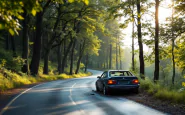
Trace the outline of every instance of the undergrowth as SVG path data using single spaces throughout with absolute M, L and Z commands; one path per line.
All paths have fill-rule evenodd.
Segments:
M 179 89 L 177 88 L 174 87 L 176 86 L 165 86 L 159 83 L 155 84 L 157 83 L 153 83 L 153 81 L 147 77 L 145 77 L 145 80 L 140 79 L 140 89 L 145 91 L 149 94 L 155 97 L 156 98 L 163 100 L 169 101 L 174 103 L 178 103 L 185 104 L 185 91 L 183 87 Z
M 21 72 L 13 72 L 4 68 L 2 69 L 1 67 L 0 76 L 0 91 L 4 91 L 10 89 L 19 87 L 25 85 L 32 84 L 36 83 L 41 82 L 49 81 L 62 79 L 77 78 L 91 75 L 91 73 L 89 72 L 85 73 L 79 72 L 78 74 L 70 75 L 64 74 L 56 75 L 51 71 L 49 75 L 40 74 L 42 73 L 40 71 L 38 76 L 29 76 Z
M 38 75 L 36 76 L 31 76 L 21 72 L 21 68 L 23 64 L 24 60 L 21 59 L 23 58 L 18 57 L 14 58 L 11 56 L 11 52 L 5 52 L 4 50 L 0 50 L 0 91 L 4 91 L 10 89 L 19 87 L 24 85 L 33 84 L 35 83 L 48 81 L 62 79 L 77 78 L 91 75 L 91 73 L 90 72 L 84 73 L 81 69 L 78 74 L 69 75 L 67 74 L 61 74 L 59 76 L 56 68 L 58 66 L 54 63 L 49 62 L 49 75 L 44 75 L 43 72 L 43 63 L 42 61 L 39 67 Z M 66 71 L 69 71 L 69 68 L 66 68 Z M 64 73 L 68 73 L 70 72 L 66 72 Z

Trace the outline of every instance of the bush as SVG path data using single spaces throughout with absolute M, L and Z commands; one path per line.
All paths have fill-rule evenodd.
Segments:
M 12 52 L 8 51 L 7 51 L 0 49 L 0 68 L 2 68 L 3 67 L 13 71 L 16 71 L 17 72 L 21 70 L 21 68 L 23 65 L 25 61 L 25 60 L 18 56 L 19 57 L 14 57 L 12 56 Z
M 148 90 L 149 90 L 152 84 L 153 84 L 149 78 L 147 77 L 146 76 L 144 81 L 143 79 L 139 78 L 140 84 L 141 89 Z
M 1 83 L 0 88 L 0 90 L 4 90 L 13 88 L 21 86 L 26 84 L 30 84 L 34 82 L 30 81 L 28 76 L 21 76 L 16 73 L 10 71 L 6 69 L 4 69 L 3 72 L 5 74 L 0 73 L 0 85 Z

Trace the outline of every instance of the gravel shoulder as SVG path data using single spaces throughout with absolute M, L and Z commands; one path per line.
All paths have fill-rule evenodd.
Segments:
M 153 96 L 148 94 L 145 92 L 141 92 L 138 94 L 132 94 L 124 95 L 123 97 L 134 101 L 150 107 L 163 112 L 166 113 L 170 114 L 171 115 L 185 115 L 185 105 L 183 104 L 176 104 L 169 101 L 165 101 L 154 98 Z

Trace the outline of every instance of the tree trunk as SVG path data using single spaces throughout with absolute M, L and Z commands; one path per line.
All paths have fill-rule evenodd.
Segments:
M 112 44 L 110 44 L 110 49 L 109 62 L 109 69 L 113 68 L 112 67 Z
M 135 58 L 135 54 L 134 49 L 135 51 L 134 44 L 134 28 L 135 30 L 134 25 L 134 6 L 133 4 L 132 15 L 132 22 L 133 20 L 132 25 L 132 70 L 135 71 L 135 60 L 134 62 Z
M 109 66 L 109 48 L 107 46 L 107 54 L 106 59 L 107 65 L 106 67 L 108 70 Z
M 120 64 L 120 69 L 122 69 L 122 61 L 121 58 L 122 60 L 121 53 L 121 49 L 119 44 L 119 52 Z
M 73 41 L 71 40 L 66 50 L 65 51 L 62 61 L 61 73 L 64 73 L 65 66 L 67 61 L 67 57 L 69 53 L 73 43 Z
M 82 56 L 83 55 L 80 55 L 77 62 L 77 67 L 75 73 L 76 74 L 78 74 L 80 68 L 80 64 Z
M 33 52 L 31 63 L 30 68 L 32 76 L 33 75 L 39 74 L 38 73 L 39 65 L 40 61 L 41 45 L 42 28 L 43 14 L 43 12 L 39 12 L 38 14 L 37 12 L 36 19 L 36 38 L 34 39 Z
M 61 13 L 61 9 L 62 5 L 60 3 L 59 5 L 57 18 L 54 25 L 53 30 L 52 37 L 49 41 L 47 37 L 47 48 L 45 49 L 47 49 L 44 59 L 44 69 L 43 73 L 46 74 L 48 74 L 48 67 L 49 55 L 50 51 L 52 48 L 53 43 L 55 42 L 57 37 L 56 36 L 56 30 L 58 25 L 60 21 Z
M 10 36 L 8 32 L 8 36 L 7 34 L 5 41 L 6 43 L 5 48 L 6 50 L 10 50 L 10 41 L 9 36 Z
M 173 27 L 174 23 L 174 16 L 173 15 L 174 11 L 173 6 L 174 8 L 174 0 L 172 0 L 172 31 L 171 29 L 172 33 L 172 57 L 173 69 L 172 82 L 173 86 L 174 85 L 175 79 L 175 75 L 176 71 L 174 70 L 176 69 L 175 64 L 175 56 L 174 51 L 175 45 L 174 32 L 174 25 Z
M 118 71 L 118 38 L 116 38 L 116 68 Z
M 135 71 L 135 52 L 134 52 L 135 48 L 134 48 L 134 24 L 133 24 L 133 28 L 132 28 L 132 70 Z M 134 23 L 134 22 L 133 22 Z
M 50 36 L 48 32 L 45 32 L 42 37 L 41 42 L 42 43 L 41 46 L 41 55 L 40 53 L 41 57 L 40 56 L 41 60 L 44 60 L 45 50 L 46 49 L 48 44 L 47 45 L 48 42 L 48 39 Z M 47 39 L 47 40 L 45 39 L 46 37 Z M 46 42 L 46 41 L 47 41 L 47 42 Z
M 77 67 L 75 73 L 76 74 L 78 74 L 78 72 L 80 68 L 80 63 L 84 52 L 86 40 L 85 39 L 82 45 L 82 47 L 80 47 L 80 51 L 79 56 L 77 63 Z
M 173 37 L 172 39 L 172 57 L 173 69 L 172 82 L 173 86 L 174 85 L 175 77 L 175 72 L 176 74 L 175 70 L 176 66 L 175 68 L 175 58 L 174 49 L 175 45 Z
M 16 51 L 15 40 L 14 36 L 10 35 L 11 43 L 13 53 L 13 57 L 17 57 Z
M 37 13 L 36 16 L 36 36 L 34 40 L 33 50 L 32 61 L 31 59 L 30 70 L 32 75 L 34 75 L 38 74 L 38 72 L 40 61 L 41 49 L 42 29 L 43 15 L 46 9 L 49 5 L 51 1 L 52 0 L 47 0 L 46 4 L 43 6 L 43 10 L 42 11 Z
M 74 51 L 76 43 L 76 38 L 73 43 L 71 54 L 71 58 L 70 67 L 70 75 L 74 74 L 73 73 L 73 67 L 74 55 Z
M 64 39 L 63 46 L 63 51 L 65 54 L 66 50 L 66 40 L 68 39 Z
M 156 5 L 155 20 L 155 65 L 154 78 L 154 82 L 157 82 L 159 79 L 159 28 L 158 15 L 159 1 L 160 0 L 154 0 L 156 1 Z
M 50 49 L 49 49 L 45 52 L 44 59 L 44 63 L 43 74 L 48 74 L 49 73 L 48 66 L 49 59 Z
M 145 69 L 144 70 L 145 65 L 144 64 L 143 49 L 142 32 L 141 34 L 141 15 L 140 11 L 141 13 L 140 9 L 141 11 L 140 4 L 140 0 L 137 0 L 137 14 L 138 12 L 137 16 L 138 14 L 137 18 L 138 24 L 137 28 L 138 32 L 138 39 L 139 49 L 139 53 L 140 67 L 140 77 L 144 79 Z
M 61 73 L 61 67 L 62 55 L 61 45 L 59 45 L 58 48 L 57 58 L 58 60 L 58 71 L 60 75 Z
M 85 72 L 87 72 L 88 62 L 89 55 L 87 54 L 86 53 L 85 65 Z
M 23 17 L 24 17 L 23 24 L 23 30 L 22 37 L 23 41 L 22 46 L 22 58 L 25 59 L 25 62 L 22 68 L 22 72 L 25 73 L 27 73 L 28 75 L 29 69 L 28 57 L 29 53 L 28 55 L 29 47 L 29 43 L 28 28 L 28 24 L 27 26 L 28 22 L 27 16 L 28 17 L 26 10 L 24 10 Z

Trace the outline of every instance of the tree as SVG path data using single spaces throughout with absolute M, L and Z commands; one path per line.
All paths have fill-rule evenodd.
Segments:
M 118 52 L 118 37 L 116 37 L 116 68 L 118 71 L 118 57 L 119 59 Z
M 175 63 L 175 56 L 174 52 L 175 44 L 174 32 L 174 28 L 173 24 L 174 20 L 174 7 L 173 9 L 174 5 L 174 0 L 172 0 L 172 18 L 171 16 L 172 20 L 171 24 L 172 26 L 172 30 L 171 28 L 172 35 L 171 33 L 172 37 L 171 35 L 172 39 L 171 37 L 172 41 L 172 50 L 171 48 L 172 52 L 171 50 L 172 55 L 172 59 L 173 69 L 172 82 L 173 86 L 174 85 L 175 73 L 175 68 L 176 70 Z
M 24 73 L 28 73 L 29 71 L 28 55 L 29 49 L 29 43 L 28 28 L 28 14 L 26 10 L 24 8 L 23 19 L 24 17 L 23 24 L 23 30 L 22 37 L 23 41 L 22 46 L 23 51 L 22 52 L 22 58 L 25 59 L 25 62 L 22 68 L 22 72 Z
M 52 34 L 51 35 L 51 39 L 50 37 L 49 41 L 47 37 L 47 42 L 45 43 L 46 45 L 45 44 L 46 48 L 45 46 L 44 61 L 44 65 L 43 72 L 44 74 L 48 74 L 48 64 L 50 51 L 53 47 L 53 43 L 55 42 L 57 38 L 60 38 L 61 33 L 60 31 L 59 36 L 57 32 L 58 26 L 60 22 L 62 13 L 61 14 L 61 9 L 62 5 L 60 3 L 56 9 L 57 12 L 54 13 L 54 14 L 56 13 L 57 14 L 56 17 L 56 18 L 52 27 L 51 26 L 51 30 L 53 30 Z M 63 27 L 60 29 L 63 30 Z M 50 16 L 49 13 L 48 15 Z
M 110 48 L 109 61 L 109 69 L 112 69 L 112 44 L 110 44 Z
M 126 18 L 124 22 L 125 23 L 121 25 L 122 28 L 126 28 L 127 27 L 129 22 L 134 22 L 135 20 L 135 18 L 137 19 L 137 32 L 139 48 L 139 52 L 140 68 L 140 77 L 143 77 L 145 72 L 144 67 L 145 67 L 144 63 L 143 50 L 143 44 L 141 28 L 141 15 L 142 17 L 141 10 L 142 10 L 142 13 L 146 11 L 144 9 L 141 9 L 141 2 L 140 0 L 134 1 L 127 0 L 125 1 L 121 1 L 123 2 L 119 3 L 111 8 L 110 11 L 112 15 L 113 13 L 115 18 L 118 17 L 125 16 Z M 137 11 L 137 17 L 136 17 L 135 17 L 133 10 L 134 12 L 134 7 L 132 6 L 136 5 Z M 132 65 L 133 66 L 134 64 L 134 60 L 133 58 Z M 120 13 L 120 9 L 124 11 Z M 131 56 L 134 58 L 134 55 Z M 132 49 L 134 48 L 132 45 Z M 144 2 L 143 0 L 142 2 Z
M 43 7 L 43 10 L 37 13 L 36 16 L 36 36 L 34 40 L 33 50 L 32 61 L 31 59 L 30 70 L 32 75 L 34 75 L 38 74 L 39 65 L 40 61 L 41 49 L 41 44 L 42 30 L 43 16 L 46 10 L 51 2 L 51 0 L 48 0 Z
M 134 64 L 135 60 L 135 56 L 134 51 L 135 50 L 134 45 L 134 40 L 135 26 L 135 21 L 134 12 L 135 6 L 134 8 L 135 3 L 134 5 L 134 0 L 132 0 L 132 70 L 135 71 L 135 62 Z
M 185 21 L 183 17 L 185 16 L 183 14 L 182 16 L 183 8 L 180 11 L 179 7 L 181 7 L 181 4 L 177 4 L 175 8 L 174 5 L 174 1 L 172 1 L 172 4 L 170 8 L 172 9 L 172 15 L 166 19 L 166 23 L 162 24 L 160 28 L 160 33 L 161 41 L 163 41 L 163 43 L 167 45 L 167 50 L 168 48 L 167 52 L 170 52 L 170 54 L 168 54 L 168 58 L 171 58 L 172 62 L 172 84 L 174 84 L 176 71 L 176 63 L 182 70 L 183 68 L 179 62 L 181 62 L 179 57 L 179 52 L 181 52 L 182 53 L 180 49 L 181 43 L 179 43 L 179 46 L 176 43 L 179 38 L 180 40 L 182 36 L 185 31 L 185 27 L 184 25 Z M 170 46 L 167 44 L 171 44 L 171 46 Z M 183 49 L 182 46 L 181 48 Z M 179 61 L 176 61 L 177 60 Z
M 140 77 L 143 78 L 145 73 L 145 71 L 143 70 L 145 70 L 144 66 L 145 67 L 144 63 L 143 50 L 143 43 L 142 39 L 141 26 L 141 9 L 140 0 L 137 0 L 137 24 L 138 38 L 139 49 L 139 53 L 140 67 Z
M 43 20 L 44 12 L 45 14 L 46 10 L 49 6 L 51 2 L 55 2 L 51 0 L 49 0 L 45 3 L 42 4 L 44 4 L 43 9 L 42 11 L 41 11 L 36 14 L 36 37 L 34 41 L 33 52 L 32 60 L 30 66 L 32 76 L 33 75 L 34 75 L 38 73 L 38 69 L 40 61 L 41 45 L 42 30 Z M 68 2 L 71 3 L 76 2 L 76 0 L 70 1 L 66 2 L 68 1 L 62 0 L 64 1 L 57 1 L 57 4 L 59 4 L 58 13 L 58 17 L 57 17 L 54 25 L 53 28 L 54 34 L 53 32 L 52 38 L 48 41 L 48 45 L 49 45 L 46 51 L 45 52 L 44 71 L 42 71 L 46 74 L 48 74 L 48 60 L 50 51 L 53 43 L 55 42 L 56 38 L 56 33 L 57 27 L 58 25 L 62 14 L 61 9 L 62 5 L 60 4 L 68 4 Z M 68 55 L 64 55 L 63 62 L 62 61 L 61 71 L 64 72 L 64 68 L 67 56 Z M 88 4 L 88 0 L 81 0 L 85 3 L 83 4 Z M 67 48 L 71 48 L 71 45 L 70 46 Z M 70 49 L 66 50 L 69 51 L 70 51 Z M 65 53 L 68 54 L 68 53 L 69 52 Z M 69 43 L 71 44 L 73 43 Z
M 159 4 L 159 0 L 156 0 L 156 5 L 155 10 L 156 8 L 155 15 L 155 65 L 154 78 L 154 82 L 157 82 L 159 79 L 159 29 L 158 14 Z

